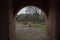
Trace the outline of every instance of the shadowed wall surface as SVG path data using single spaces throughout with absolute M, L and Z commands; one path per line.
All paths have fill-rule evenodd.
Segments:
M 55 33 L 56 32 L 55 26 L 56 27 L 56 21 L 55 18 L 56 18 L 56 15 L 57 13 L 56 13 L 56 0 L 1 0 L 0 3 L 1 6 L 0 6 L 0 35 L 1 35 L 0 40 L 15 40 L 15 31 L 16 29 L 15 29 L 15 16 L 20 9 L 26 6 L 30 6 L 31 5 L 32 6 L 33 5 L 33 6 L 36 6 L 45 11 L 45 14 L 46 14 L 47 40 L 56 40 L 55 38 L 56 38 L 56 34 Z M 59 21 L 58 20 L 60 19 L 58 18 L 58 20 L 57 20 L 57 25 L 59 25 Z M 60 15 L 57 15 L 57 17 L 59 17 Z M 58 26 L 57 29 L 60 27 Z M 57 36 L 58 38 L 59 36 Z M 58 35 L 59 35 L 59 32 Z M 57 31 L 58 32 L 58 30 Z M 57 10 L 58 10 L 58 9 Z M 58 11 L 59 12 L 59 11 Z M 58 14 L 59 14 L 59 13 Z

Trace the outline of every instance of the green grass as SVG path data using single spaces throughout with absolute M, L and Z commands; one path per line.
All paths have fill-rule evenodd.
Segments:
M 35 24 L 31 23 L 31 27 L 34 27 L 42 29 L 44 31 L 46 31 L 46 26 L 41 24 Z
M 28 24 L 24 24 L 26 25 L 30 26 L 29 25 L 32 27 L 34 27 L 42 29 L 44 31 L 46 31 L 46 27 L 44 23 L 44 25 L 42 24 L 35 23 L 32 23 Z M 15 22 L 19 25 L 20 24 L 21 24 L 25 25 L 23 24 L 27 22 Z

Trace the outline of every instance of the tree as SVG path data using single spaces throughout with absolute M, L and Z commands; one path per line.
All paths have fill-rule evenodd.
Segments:
M 40 15 L 38 11 L 40 10 L 36 7 L 30 6 L 29 5 L 26 9 L 26 13 L 24 14 L 20 14 L 19 17 L 18 15 L 16 19 L 20 21 L 23 21 L 28 22 L 29 21 L 37 23 L 40 22 L 38 23 L 42 22 L 45 22 L 45 15 L 43 15 L 41 11 Z M 34 12 L 31 12 L 32 11 Z

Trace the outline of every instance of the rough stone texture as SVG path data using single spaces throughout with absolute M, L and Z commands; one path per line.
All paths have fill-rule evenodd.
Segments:
M 15 17 L 13 17 L 13 12 L 11 2 L 7 0 L 1 0 L 0 3 L 0 40 L 14 40 L 15 38 Z
M 15 33 L 16 30 L 15 27 L 16 29 L 15 24 L 15 16 L 13 16 L 14 11 L 13 13 L 13 7 L 12 0 L 11 0 L 9 1 L 8 2 L 8 9 L 9 21 L 9 40 L 17 40 L 15 39 L 15 35 L 16 31 Z
M 56 24 L 55 24 L 56 22 L 55 22 L 55 15 L 56 15 L 56 11 L 55 10 L 57 10 L 55 9 L 55 0 L 50 0 L 50 2 L 48 3 L 48 1 L 47 0 L 12 0 L 16 2 L 11 3 L 12 1 L 11 0 L 2 0 L 0 1 L 0 40 L 15 40 L 15 13 L 17 13 L 22 8 L 26 6 L 30 6 L 30 5 L 36 6 L 42 9 L 42 10 L 47 11 L 48 15 L 46 19 L 46 26 L 47 26 L 47 40 L 55 40 L 55 26 L 56 26 Z M 48 7 L 48 4 L 49 4 L 49 7 Z M 15 6 L 12 8 L 12 6 Z M 57 22 L 57 25 L 58 25 L 58 22 Z M 50 9 L 48 10 L 48 8 Z M 49 3 L 50 3 L 50 4 Z M 48 10 L 48 11 L 47 10 Z M 13 12 L 14 11 L 14 12 Z M 59 15 L 60 16 L 60 15 Z M 58 20 L 59 20 L 59 19 Z M 59 33 L 58 34 L 59 34 Z
M 8 6 L 5 0 L 4 1 L 2 0 L 0 2 L 0 40 L 9 40 L 9 25 L 8 12 Z
M 14 0 L 14 12 L 16 13 L 21 9 L 27 6 L 36 6 L 41 9 L 45 11 L 46 10 L 48 10 L 48 4 L 49 4 L 48 0 Z
M 52 0 L 52 3 L 51 0 L 50 0 L 49 9 L 49 13 L 46 21 L 47 31 L 47 40 L 56 40 L 55 37 L 55 32 L 56 22 L 56 18 L 55 20 L 56 16 L 56 9 L 55 4 L 56 6 L 55 1 Z

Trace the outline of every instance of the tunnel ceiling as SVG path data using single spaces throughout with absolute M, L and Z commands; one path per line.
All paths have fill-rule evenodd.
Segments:
M 48 7 L 48 0 L 14 0 L 14 11 L 15 13 L 22 8 L 26 6 L 31 6 L 29 5 L 33 6 L 36 6 L 42 9 L 47 9 Z

